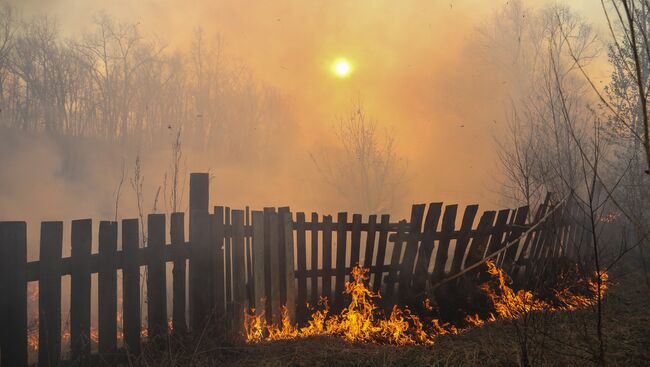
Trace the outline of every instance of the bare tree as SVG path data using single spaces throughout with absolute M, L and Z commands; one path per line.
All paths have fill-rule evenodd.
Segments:
M 559 197 L 565 197 L 578 183 L 577 167 L 580 159 L 579 151 L 571 139 L 571 134 L 582 135 L 592 112 L 586 107 L 589 102 L 584 96 L 585 87 L 575 75 L 575 62 L 569 57 L 569 47 L 563 36 L 562 29 L 570 34 L 580 52 L 580 61 L 586 63 L 595 57 L 598 51 L 593 33 L 588 25 L 582 21 L 566 7 L 553 6 L 534 11 L 523 8 L 520 2 L 515 2 L 511 7 L 498 14 L 496 24 L 505 30 L 484 31 L 482 42 L 495 42 L 503 46 L 496 50 L 485 49 L 484 56 L 490 58 L 496 53 L 498 71 L 504 74 L 508 80 L 512 79 L 515 85 L 511 91 L 511 107 L 507 115 L 508 129 L 503 136 L 497 137 L 498 151 L 501 167 L 505 177 L 504 194 L 511 203 L 533 207 L 542 202 L 547 192 L 553 192 Z M 566 103 L 566 115 L 562 108 L 562 98 Z M 506 34 L 515 39 L 507 41 Z
M 368 118 L 360 102 L 347 117 L 340 120 L 335 131 L 340 150 L 337 154 L 328 157 L 311 155 L 316 168 L 323 178 L 356 209 L 366 213 L 387 212 L 404 193 L 407 164 L 406 160 L 397 154 L 394 136 L 388 131 L 382 133 L 375 120 Z

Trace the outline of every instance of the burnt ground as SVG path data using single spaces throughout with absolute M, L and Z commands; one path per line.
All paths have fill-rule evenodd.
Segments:
M 595 309 L 584 309 L 572 312 L 538 313 L 517 322 L 500 321 L 456 335 L 439 336 L 434 346 L 411 346 L 401 347 L 385 345 L 350 343 L 334 337 L 314 337 L 296 340 L 272 342 L 254 345 L 236 344 L 229 346 L 211 346 L 208 337 L 200 343 L 192 342 L 183 347 L 176 347 L 154 358 L 144 357 L 131 365 L 155 366 L 294 366 L 521 366 L 521 340 L 526 339 L 530 366 L 541 366 L 594 365 L 594 359 L 597 354 L 596 321 Z M 650 294 L 639 273 L 611 276 L 611 287 L 603 301 L 604 317 L 602 322 L 607 366 L 641 366 L 650 364 Z

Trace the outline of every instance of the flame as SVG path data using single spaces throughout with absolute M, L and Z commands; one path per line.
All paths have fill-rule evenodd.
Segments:
M 252 343 L 325 335 L 341 337 L 349 342 L 366 342 L 405 345 L 415 344 L 430 345 L 434 343 L 437 335 L 456 334 L 502 319 L 509 320 L 516 320 L 531 312 L 546 311 L 571 311 L 595 305 L 598 299 L 598 293 L 602 298 L 609 286 L 609 278 L 606 272 L 595 273 L 592 277 L 582 278 L 573 284 L 552 292 L 555 299 L 551 302 L 541 299 L 529 290 L 516 290 L 511 289 L 512 279 L 489 259 L 486 263 L 488 273 L 495 281 L 482 284 L 481 288 L 491 301 L 494 311 L 482 319 L 478 314 L 465 316 L 464 325 L 460 327 L 442 322 L 435 318 L 425 322 L 408 308 L 393 307 L 389 316 L 385 317 L 376 302 L 381 298 L 380 292 L 374 292 L 367 287 L 369 269 L 356 266 L 352 271 L 353 280 L 345 284 L 345 293 L 350 295 L 351 301 L 339 314 L 331 314 L 327 299 L 322 297 L 306 325 L 300 328 L 291 322 L 287 308 L 283 306 L 280 325 L 268 324 L 263 314 L 255 315 L 254 308 L 244 313 L 245 341 Z M 38 350 L 38 315 L 30 315 L 31 322 L 28 332 L 28 346 L 30 350 Z M 28 300 L 30 304 L 37 303 L 39 289 L 30 285 L 28 289 Z M 118 332 L 118 341 L 123 341 L 122 312 L 117 313 Z M 69 343 L 70 337 L 69 324 L 65 324 L 62 333 L 62 343 Z M 97 328 L 91 327 L 90 333 L 91 343 L 96 344 L 98 340 Z M 431 313 L 434 309 L 429 300 L 425 299 L 422 307 Z M 140 334 L 144 339 L 148 336 L 147 329 L 143 327 Z M 168 320 L 168 329 L 172 331 L 172 320 Z
M 338 314 L 330 314 L 327 298 L 320 298 L 319 309 L 313 310 L 307 325 L 301 328 L 291 323 L 286 307 L 282 307 L 282 320 L 280 325 L 267 324 L 263 314 L 255 315 L 253 309 L 245 313 L 244 325 L 246 341 L 252 343 L 308 337 L 320 335 L 337 336 L 351 342 L 362 342 L 385 343 L 397 345 L 409 345 L 413 344 L 432 345 L 438 335 L 455 334 L 502 319 L 511 320 L 519 319 L 527 313 L 539 311 L 569 311 L 596 304 L 598 292 L 598 279 L 601 279 L 600 292 L 601 298 L 607 288 L 608 275 L 603 272 L 594 276 L 596 280 L 588 279 L 581 280 L 585 294 L 576 293 L 568 287 L 553 292 L 557 300 L 553 303 L 540 299 L 532 292 L 527 290 L 513 290 L 510 285 L 512 281 L 509 276 L 489 259 L 486 263 L 489 275 L 497 282 L 488 282 L 480 286 L 482 290 L 487 295 L 495 311 L 482 318 L 477 314 L 464 316 L 464 327 L 458 327 L 434 318 L 429 322 L 424 322 L 407 307 L 403 308 L 394 305 L 389 317 L 382 316 L 376 301 L 381 298 L 380 294 L 372 291 L 366 285 L 368 278 L 367 274 L 369 270 L 357 266 L 352 269 L 352 281 L 346 283 L 345 291 L 351 298 L 350 304 Z M 434 309 L 427 298 L 423 305 L 428 312 Z
M 29 317 L 33 320 L 28 329 L 27 339 L 28 349 L 33 351 L 37 351 L 39 347 L 38 317 Z M 116 319 L 117 325 L 117 341 L 121 343 L 124 339 L 123 326 L 123 313 L 118 311 Z M 61 336 L 61 341 L 63 345 L 69 345 L 71 336 L 69 323 L 65 323 L 62 329 Z M 99 336 L 98 329 L 91 325 L 90 330 L 90 340 L 91 344 L 97 344 L 99 340 Z M 36 300 L 33 302 L 37 302 L 38 296 L 38 291 L 37 286 L 35 290 L 30 287 L 28 295 L 29 300 Z M 143 325 L 140 332 L 140 336 L 143 338 L 148 338 L 148 329 Z M 172 319 L 168 319 L 167 322 L 169 332 L 173 330 Z

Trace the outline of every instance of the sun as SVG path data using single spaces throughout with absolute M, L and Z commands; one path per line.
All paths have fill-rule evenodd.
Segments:
M 352 66 L 350 62 L 346 59 L 344 58 L 340 58 L 336 60 L 335 60 L 333 64 L 332 65 L 332 71 L 337 77 L 341 78 L 345 78 L 349 76 L 352 72 Z

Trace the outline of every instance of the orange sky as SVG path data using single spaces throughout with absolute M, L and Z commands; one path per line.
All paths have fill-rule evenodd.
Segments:
M 507 95 L 497 77 L 486 74 L 472 47 L 472 39 L 478 27 L 509 2 L 505 0 L 402 0 L 316 1 L 281 0 L 267 1 L 233 0 L 219 1 L 197 0 L 116 0 L 108 1 L 64 0 L 52 1 L 26 0 L 21 3 L 29 9 L 53 14 L 60 19 L 66 32 L 75 33 L 87 27 L 92 15 L 103 9 L 117 18 L 140 22 L 144 31 L 158 34 L 172 48 L 186 45 L 195 27 L 201 26 L 208 37 L 219 35 L 230 59 L 239 60 L 250 68 L 257 79 L 274 87 L 286 98 L 299 125 L 300 142 L 308 152 L 318 141 L 332 139 L 331 127 L 358 97 L 362 100 L 369 115 L 374 116 L 381 124 L 395 127 L 400 153 L 409 159 L 409 201 L 419 202 L 444 200 L 463 203 L 476 202 L 490 206 L 499 206 L 497 160 L 493 135 L 499 133 Z M 334 78 L 329 71 L 330 62 L 341 55 L 354 62 L 355 73 L 347 79 Z M 568 3 L 593 21 L 600 22 L 600 3 L 592 0 L 576 0 Z M 544 1 L 526 1 L 528 5 L 541 5 Z

